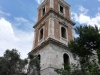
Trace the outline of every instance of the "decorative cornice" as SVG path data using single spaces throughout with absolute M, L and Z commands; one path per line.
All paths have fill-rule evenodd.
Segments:
M 65 0 L 64 0 L 59 0 L 58 2 L 65 6 L 71 7 L 70 6 Z
M 66 49 L 68 49 L 68 46 L 65 44 L 59 41 L 52 38 L 49 38 L 43 42 L 31 51 L 33 52 L 37 52 L 36 51 L 41 49 L 47 45 L 51 43 L 57 45 Z
M 32 27 L 35 28 L 36 28 L 38 24 L 40 24 L 48 15 L 52 13 L 56 14 L 56 15 L 61 17 L 70 23 L 74 26 L 75 24 L 76 23 L 66 17 L 62 15 L 58 12 L 51 8 L 50 9 L 38 22 Z
M 46 4 L 48 0 L 44 0 L 38 8 L 39 9 L 44 5 Z

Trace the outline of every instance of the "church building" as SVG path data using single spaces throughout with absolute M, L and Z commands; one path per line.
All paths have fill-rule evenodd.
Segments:
M 70 5 L 64 0 L 44 0 L 40 5 L 38 8 L 38 18 L 37 23 L 32 27 L 35 29 L 34 36 L 34 40 L 32 52 L 36 55 L 38 55 L 40 59 L 40 64 L 41 70 L 40 68 L 41 72 L 40 70 L 41 75 L 58 75 L 54 70 L 57 68 L 64 68 L 63 64 L 65 64 L 71 66 L 71 64 L 76 62 L 76 60 L 74 59 L 72 54 L 68 48 L 68 43 L 72 40 L 74 40 L 73 26 L 76 24 L 71 20 L 71 18 Z

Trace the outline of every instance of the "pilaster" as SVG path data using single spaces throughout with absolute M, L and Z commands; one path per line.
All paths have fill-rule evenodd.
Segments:
M 55 38 L 54 37 L 54 19 L 53 18 L 49 18 L 49 34 L 48 32 L 49 37 Z
M 54 0 L 50 0 L 50 8 L 54 8 Z

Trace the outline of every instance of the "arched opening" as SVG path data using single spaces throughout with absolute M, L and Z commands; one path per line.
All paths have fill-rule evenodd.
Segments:
M 45 13 L 45 7 L 43 7 L 42 12 L 43 17 Z
M 66 65 L 67 66 L 71 65 L 69 63 L 69 56 L 66 54 L 63 55 L 64 65 L 64 69 L 66 69 Z
M 41 60 L 41 55 L 40 54 L 38 56 L 39 64 L 40 66 Z
M 61 27 L 61 37 L 65 38 L 66 40 L 66 29 L 63 27 Z
M 41 57 L 39 53 L 38 58 L 40 62 L 40 60 Z
M 43 27 L 40 31 L 40 41 L 43 37 Z
M 63 13 L 64 9 L 63 11 L 63 6 L 60 5 L 60 12 Z

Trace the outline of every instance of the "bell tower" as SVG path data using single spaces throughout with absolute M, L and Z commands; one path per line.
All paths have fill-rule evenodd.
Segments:
M 38 18 L 37 23 L 32 27 L 35 29 L 34 36 L 34 40 L 32 52 L 37 55 L 39 55 L 40 59 L 41 73 L 41 75 L 59 75 L 53 70 L 56 68 L 64 68 L 62 64 L 64 64 L 64 63 L 70 66 L 70 65 L 74 60 L 72 55 L 68 48 L 68 41 L 69 43 L 72 39 L 73 41 L 73 26 L 76 24 L 71 20 L 70 11 L 70 5 L 66 2 L 64 1 L 66 0 L 44 0 L 38 8 Z

